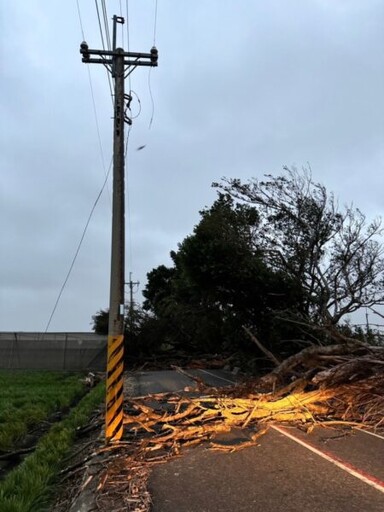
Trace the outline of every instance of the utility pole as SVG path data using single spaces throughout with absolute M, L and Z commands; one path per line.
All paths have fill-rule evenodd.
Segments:
M 106 403 L 105 434 L 106 441 L 119 441 L 123 433 L 123 381 L 124 359 L 124 301 L 125 269 L 125 234 L 124 165 L 124 123 L 132 124 L 132 120 L 127 115 L 132 97 L 124 92 L 124 80 L 138 66 L 157 66 L 158 60 L 158 51 L 154 46 L 149 53 L 126 52 L 121 48 L 116 48 L 116 42 L 117 24 L 124 24 L 124 18 L 113 15 L 113 46 L 111 51 L 90 49 L 86 42 L 81 43 L 80 50 L 82 57 L 82 62 L 89 63 L 103 64 L 111 74 L 114 79 L 114 117 L 113 140 L 113 179 L 112 234 L 109 314 L 107 360 Z
M 366 306 L 365 310 L 366 314 L 366 338 L 368 342 L 368 340 L 370 331 L 369 320 L 368 309 Z
M 131 330 L 133 329 L 133 314 L 134 308 L 133 303 L 134 305 L 133 298 L 133 287 L 138 285 L 139 287 L 140 283 L 139 281 L 133 282 L 132 279 L 132 272 L 130 272 L 129 277 L 130 275 L 130 279 L 128 283 L 130 290 L 130 294 L 129 313 L 129 319 Z

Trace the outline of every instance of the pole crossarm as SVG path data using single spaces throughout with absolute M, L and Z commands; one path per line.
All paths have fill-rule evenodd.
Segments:
M 90 63 L 113 64 L 114 60 L 117 56 L 124 57 L 124 65 L 145 66 L 158 67 L 158 50 L 154 46 L 150 51 L 150 53 L 130 52 L 124 52 L 120 47 L 112 51 L 106 50 L 89 49 L 87 44 L 85 41 L 80 44 L 80 52 L 83 56 L 82 61 L 84 63 Z M 102 58 L 93 58 L 93 56 L 98 56 Z M 128 59 L 136 59 L 134 60 L 125 60 Z

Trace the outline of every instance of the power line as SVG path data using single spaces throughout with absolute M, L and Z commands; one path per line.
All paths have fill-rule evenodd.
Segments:
M 99 28 L 103 50 L 105 50 L 104 36 L 103 33 L 101 22 L 99 9 L 98 2 L 99 1 L 95 0 L 95 3 L 98 21 Z M 112 107 L 114 104 L 114 100 L 113 96 L 111 80 L 109 73 L 107 69 L 107 76 L 110 92 L 110 94 L 112 102 Z
M 122 42 L 122 46 L 124 49 L 124 29 L 123 24 L 121 24 L 121 28 Z M 121 17 L 123 18 L 122 1 L 120 0 L 119 0 L 120 16 Z
M 88 78 L 91 95 L 94 114 L 95 121 L 98 140 L 99 148 L 103 170 L 106 177 L 107 173 L 104 154 L 102 143 L 98 118 L 93 86 L 91 73 L 89 67 L 87 67 L 88 73 Z M 78 0 L 77 1 L 77 5 L 80 25 L 82 33 L 83 41 L 85 38 L 83 27 L 81 12 Z M 110 206 L 111 204 L 111 200 L 109 190 L 108 191 L 108 195 Z M 97 8 L 97 2 L 95 1 Z M 111 93 L 112 95 L 112 88 Z
M 128 0 L 126 0 L 126 25 L 127 45 L 127 51 L 130 52 L 130 43 L 129 24 L 130 20 L 129 15 L 129 11 Z M 128 75 L 128 79 L 130 94 L 132 89 L 131 84 L 131 74 Z
M 150 120 L 148 128 L 150 130 L 152 125 L 155 111 L 155 105 L 151 88 L 151 69 L 150 67 L 148 74 L 148 87 L 151 101 L 152 107 L 152 111 Z
M 66 276 L 60 290 L 52 311 L 46 326 L 44 333 L 44 336 L 48 330 L 64 290 L 72 271 L 87 231 L 92 216 L 102 194 L 107 183 L 112 165 L 112 159 L 106 176 L 100 191 L 97 196 L 95 201 L 92 207 L 84 228 L 79 242 L 70 266 Z
M 133 252 L 132 235 L 131 206 L 130 193 L 129 182 L 129 178 L 127 172 L 125 172 L 126 181 L 125 179 L 126 187 L 126 204 L 127 206 L 126 211 L 126 215 L 128 226 L 128 245 L 127 243 L 129 253 L 128 254 L 128 258 L 129 268 L 132 269 L 133 267 Z M 125 147 L 125 159 L 127 159 L 129 141 L 132 125 L 130 125 L 128 129 Z
M 108 174 L 106 169 L 105 160 L 100 131 L 97 112 L 95 99 L 94 94 L 92 81 L 91 74 L 89 67 L 87 67 L 88 73 L 89 82 L 91 93 L 93 108 L 96 126 L 98 139 L 99 147 L 104 174 L 106 175 Z M 107 186 L 108 190 L 108 195 L 110 207 L 111 207 L 111 199 L 109 189 Z
M 157 21 L 157 16 L 158 6 L 158 2 L 159 1 L 155 0 L 155 6 L 154 21 L 154 25 L 153 42 L 153 46 L 156 46 L 156 39 Z
M 155 110 L 155 106 L 151 87 L 151 69 L 150 67 L 148 74 L 148 86 L 152 107 L 152 111 L 150 120 L 148 128 L 150 130 L 152 126 L 154 115 Z M 154 19 L 153 41 L 153 45 L 155 48 L 156 44 L 157 21 L 158 6 L 158 2 L 159 1 L 155 0 Z
M 126 181 L 125 179 L 126 186 L 127 212 L 126 210 L 128 229 L 128 260 L 129 268 L 132 269 L 133 267 L 133 254 L 132 231 L 131 202 L 130 197 L 130 191 L 128 174 L 126 172 Z M 129 5 L 128 0 L 125 1 L 126 19 L 126 31 L 127 47 L 127 51 L 130 52 L 130 33 L 129 26 L 130 22 L 129 11 Z M 127 136 L 125 146 L 125 159 L 127 159 L 128 151 L 129 141 L 132 125 L 130 125 L 127 132 Z M 131 74 L 128 75 L 129 94 L 132 95 L 132 91 Z M 141 111 L 141 104 L 140 109 Z
M 81 30 L 82 34 L 83 40 L 85 40 L 84 31 L 81 16 L 80 8 L 79 4 L 79 0 L 76 0 L 77 5 L 77 9 L 79 20 Z
M 103 168 L 105 173 L 105 178 L 100 191 L 92 207 L 76 250 L 67 274 L 61 287 L 48 321 L 44 332 L 44 336 L 47 333 L 53 317 L 55 313 L 64 290 L 72 271 L 81 247 L 91 219 L 97 204 L 107 184 L 113 160 L 111 159 L 108 171 L 106 171 L 105 164 L 104 154 L 102 146 L 100 131 L 95 100 L 91 75 L 88 67 L 88 75 L 91 94 L 97 131 L 99 146 Z M 77 9 L 83 40 L 85 40 L 84 30 L 79 2 L 79 0 L 77 0 Z
M 108 17 L 106 5 L 105 0 L 101 0 L 102 7 L 103 13 L 104 23 L 106 38 L 108 50 L 111 51 L 111 41 L 109 29 Z
M 99 9 L 98 2 L 99 1 L 95 0 L 95 3 L 98 20 L 100 34 L 101 36 L 101 41 L 103 49 L 105 50 L 105 46 L 104 39 L 103 30 L 102 30 L 100 14 Z

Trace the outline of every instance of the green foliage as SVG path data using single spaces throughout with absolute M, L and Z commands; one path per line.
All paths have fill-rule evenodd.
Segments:
M 2 391 L 0 395 L 0 450 L 9 450 L 35 425 L 44 420 L 55 411 L 68 407 L 87 391 L 78 374 L 55 372 L 14 371 L 0 371 L 0 387 Z
M 107 335 L 108 333 L 108 325 L 109 315 L 108 310 L 100 309 L 96 314 L 92 316 L 92 328 L 95 333 L 101 335 Z
M 384 302 L 384 248 L 380 241 L 381 231 L 380 219 L 367 224 L 364 214 L 350 206 L 340 210 L 334 197 L 323 185 L 314 182 L 309 171 L 285 168 L 284 174 L 276 177 L 267 174 L 265 181 L 253 179 L 246 183 L 236 179 L 224 179 L 221 184 L 214 184 L 219 190 L 218 198 L 211 207 L 200 212 L 201 220 L 171 255 L 173 266 L 160 265 L 148 274 L 148 283 L 143 293 L 145 301 L 136 318 L 131 315 L 128 337 L 133 352 L 152 353 L 164 345 L 195 351 L 219 352 L 256 349 L 241 327 L 246 326 L 274 353 L 283 357 L 297 350 L 302 342 L 330 343 L 347 316 L 363 307 L 371 308 Z
M 152 354 L 159 348 L 157 338 L 162 331 L 161 322 L 155 319 L 153 315 L 136 304 L 133 308 L 126 307 L 125 316 L 124 338 L 125 352 L 126 360 L 133 356 L 136 358 L 144 357 L 149 354 Z M 93 329 L 97 334 L 108 335 L 108 326 L 109 314 L 108 309 L 102 309 L 92 317 L 93 321 Z
M 167 325 L 166 333 L 162 328 L 163 342 L 193 350 L 217 351 L 249 348 L 250 344 L 242 329 L 242 325 L 246 324 L 258 332 L 267 344 L 275 342 L 277 328 L 271 315 L 271 310 L 284 308 L 289 304 L 296 303 L 300 298 L 290 281 L 280 272 L 274 272 L 264 263 L 263 256 L 256 243 L 259 230 L 259 214 L 253 206 L 236 204 L 228 194 L 220 194 L 212 207 L 201 212 L 201 220 L 194 230 L 179 246 L 178 251 L 170 253 L 175 265 L 171 268 L 161 266 L 149 273 L 147 286 L 143 293 L 145 299 L 144 308 L 153 312 L 161 326 Z
M 0 484 L 0 510 L 5 512 L 38 512 L 48 510 L 48 502 L 52 496 L 51 487 L 60 468 L 61 461 L 68 453 L 74 441 L 77 428 L 85 426 L 91 413 L 101 402 L 105 394 L 105 383 L 101 383 L 84 397 L 66 419 L 54 425 L 50 430 L 39 442 L 35 451 L 24 460 L 17 468 L 10 472 Z

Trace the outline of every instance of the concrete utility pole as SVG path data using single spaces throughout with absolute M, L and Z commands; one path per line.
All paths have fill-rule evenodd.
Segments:
M 132 330 L 133 326 L 133 313 L 134 309 L 133 292 L 133 287 L 138 285 L 139 287 L 140 283 L 139 281 L 133 282 L 132 279 L 132 272 L 130 272 L 129 277 L 130 275 L 130 279 L 128 283 L 130 290 L 130 293 L 129 320 L 131 328 Z
M 124 80 L 138 66 L 157 66 L 158 58 L 158 51 L 154 46 L 149 53 L 126 52 L 121 48 L 116 48 L 116 40 L 117 24 L 124 24 L 124 18 L 114 15 L 113 20 L 113 51 L 89 49 L 87 43 L 83 42 L 80 47 L 83 63 L 90 63 L 103 64 L 111 74 L 115 81 L 113 149 L 113 186 L 112 231 L 111 267 L 107 367 L 106 398 L 106 412 L 105 435 L 107 441 L 118 441 L 123 435 L 123 380 L 124 358 L 124 326 L 125 242 L 124 160 L 124 123 L 133 124 L 127 113 L 132 97 L 124 93 Z

